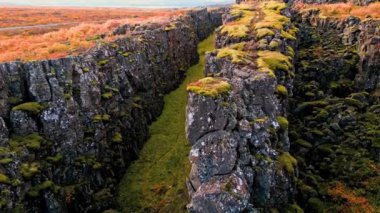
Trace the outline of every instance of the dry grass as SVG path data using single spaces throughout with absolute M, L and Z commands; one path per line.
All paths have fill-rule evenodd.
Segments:
M 87 50 L 95 45 L 98 40 L 112 41 L 116 37 L 110 35 L 115 28 L 125 23 L 166 22 L 172 17 L 184 14 L 186 10 L 166 10 L 108 9 L 67 9 L 47 8 L 45 12 L 40 9 L 30 8 L 31 15 L 22 15 L 30 9 L 24 8 L 5 8 L 4 14 L 8 14 L 8 18 L 3 15 L 4 8 L 0 8 L 2 12 L 0 16 L 0 26 L 4 27 L 19 26 L 26 26 L 40 24 L 60 23 L 77 22 L 72 26 L 63 25 L 52 27 L 38 27 L 33 29 L 0 31 L 0 62 L 19 60 L 27 61 L 45 59 L 52 59 L 70 55 L 77 55 Z M 17 25 L 11 25 L 11 20 L 17 21 Z M 13 15 L 9 12 L 14 10 L 19 11 Z M 100 39 L 100 35 L 106 35 L 105 39 Z
M 315 4 L 307 4 L 299 3 L 295 5 L 295 8 L 299 10 L 318 9 L 321 11 L 321 15 L 327 17 L 331 17 L 335 18 L 344 19 L 350 16 L 360 17 L 358 18 L 363 19 L 364 19 L 368 17 L 369 16 L 376 19 L 380 18 L 380 2 L 376 2 L 376 3 L 369 4 L 368 6 L 358 6 L 351 3 L 346 3 L 324 4 L 319 5 Z
M 37 8 L 31 7 L 0 7 L 1 12 L 0 15 L 0 28 L 7 27 L 39 25 L 49 24 L 54 23 L 83 22 L 104 21 L 112 19 L 139 18 L 144 18 L 156 16 L 166 16 L 172 14 L 174 10 L 164 9 L 129 9 L 107 8 L 82 8 L 42 7 L 44 8 L 38 7 Z

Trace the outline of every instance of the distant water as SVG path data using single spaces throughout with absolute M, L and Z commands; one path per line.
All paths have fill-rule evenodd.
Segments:
M 6 0 L 0 0 L 0 6 L 5 5 L 9 5 L 13 6 L 17 5 L 36 6 L 62 6 L 85 7 L 126 7 L 149 8 L 177 8 L 188 7 L 207 6 L 221 4 L 226 4 L 233 3 L 235 0 L 107 0 L 109 1 L 101 0 L 46 0 L 12 0 L 14 1 Z

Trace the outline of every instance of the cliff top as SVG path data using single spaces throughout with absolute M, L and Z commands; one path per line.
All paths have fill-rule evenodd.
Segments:
M 3 7 L 0 16 L 1 21 L 0 26 L 0 62 L 20 60 L 24 61 L 48 59 L 53 59 L 71 55 L 78 55 L 93 47 L 100 42 L 108 42 L 119 38 L 112 33 L 117 28 L 126 24 L 140 24 L 149 22 L 160 23 L 168 22 L 172 18 L 185 14 L 189 10 L 159 9 L 154 10 L 140 9 L 104 9 L 86 8 L 82 9 L 74 8 L 35 8 L 19 7 L 15 8 L 7 7 Z
M 380 2 L 376 2 L 365 6 L 361 6 L 355 5 L 351 3 L 346 3 L 324 4 L 313 4 L 297 3 L 293 6 L 298 10 L 302 11 L 313 10 L 320 10 L 320 16 L 325 18 L 330 17 L 340 19 L 345 19 L 351 16 L 357 17 L 363 20 L 370 17 L 374 19 L 380 19 Z

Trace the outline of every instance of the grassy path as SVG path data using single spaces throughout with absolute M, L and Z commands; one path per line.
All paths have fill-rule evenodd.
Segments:
M 199 63 L 193 66 L 188 70 L 186 79 L 176 90 L 165 96 L 165 106 L 162 115 L 150 127 L 151 138 L 146 143 L 140 154 L 140 158 L 130 166 L 120 184 L 118 193 L 117 200 L 122 209 L 122 212 L 187 212 L 185 206 L 188 202 L 187 190 L 185 185 L 185 181 L 190 169 L 188 158 L 190 147 L 185 136 L 185 112 L 187 101 L 186 85 L 203 77 L 203 70 L 205 62 L 205 52 L 213 50 L 215 35 L 214 34 L 199 44 L 198 51 L 200 58 Z

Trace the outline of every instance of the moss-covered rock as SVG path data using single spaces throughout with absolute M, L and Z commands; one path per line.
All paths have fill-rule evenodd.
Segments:
M 41 112 L 44 108 L 42 105 L 37 102 L 28 102 L 16 106 L 12 108 L 13 111 L 17 111 L 19 110 L 27 112 L 34 114 L 37 114 Z
M 280 165 L 280 167 L 286 171 L 291 174 L 294 174 L 295 170 L 295 167 L 297 167 L 297 161 L 293 156 L 288 153 L 290 152 L 283 152 L 279 157 L 278 161 Z
M 187 91 L 206 96 L 211 97 L 215 97 L 219 95 L 228 93 L 232 88 L 230 84 L 222 79 L 221 78 L 207 77 L 193 83 L 190 83 L 187 87 Z

